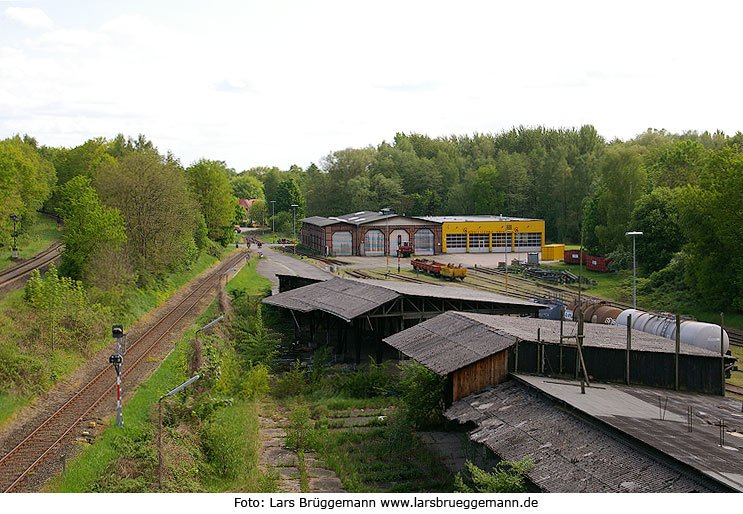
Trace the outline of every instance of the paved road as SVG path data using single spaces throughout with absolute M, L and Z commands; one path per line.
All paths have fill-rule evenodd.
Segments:
M 278 292 L 278 281 L 277 274 L 298 275 L 315 278 L 322 280 L 326 280 L 334 277 L 332 273 L 327 272 L 308 262 L 286 255 L 265 245 L 259 250 L 264 256 L 259 262 L 256 269 L 259 274 L 269 279 L 273 283 L 272 291 Z

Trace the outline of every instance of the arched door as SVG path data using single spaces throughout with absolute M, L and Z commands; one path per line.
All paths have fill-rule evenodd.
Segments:
M 404 244 L 410 242 L 410 237 L 407 231 L 402 229 L 395 229 L 390 234 L 390 256 L 397 256 L 397 249 Z
M 432 231 L 428 229 L 419 229 L 415 234 L 414 241 L 415 255 L 434 255 L 434 235 Z
M 332 238 L 332 253 L 337 256 L 348 256 L 352 255 L 352 234 L 349 232 L 342 231 L 333 233 Z
M 384 234 L 379 230 L 369 230 L 364 237 L 364 254 L 367 256 L 380 256 L 384 255 Z

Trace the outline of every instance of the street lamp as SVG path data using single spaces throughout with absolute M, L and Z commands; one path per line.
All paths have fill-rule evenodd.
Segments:
M 158 443 L 158 488 L 162 490 L 162 467 L 163 463 L 162 448 L 162 400 L 178 392 L 201 377 L 198 374 L 193 377 L 159 398 L 158 402 L 159 420 Z
M 293 209 L 293 227 L 294 232 L 293 241 L 293 253 L 296 254 L 296 209 L 298 206 L 298 204 L 292 204 L 291 206 Z
M 272 241 L 275 245 L 275 202 L 277 202 L 273 200 L 269 202 L 273 203 L 272 204 L 272 235 L 273 233 L 272 240 Z
M 18 252 L 16 242 L 17 233 L 16 230 L 16 224 L 19 220 L 19 217 L 14 213 L 10 213 L 10 217 L 12 220 L 14 225 L 13 230 L 13 240 L 12 259 L 17 259 L 18 257 Z
M 389 208 L 382 208 L 381 211 L 383 215 L 388 216 L 385 218 L 386 224 L 386 232 L 385 236 L 386 242 L 383 242 L 383 247 L 385 252 L 386 258 L 386 264 L 389 272 L 389 253 L 388 248 L 389 240 L 389 236 L 388 215 L 391 209 Z
M 633 308 L 635 309 L 637 308 L 636 301 L 636 259 L 635 255 L 636 245 L 636 236 L 642 236 L 644 232 L 635 231 L 630 232 L 626 232 L 625 235 L 628 236 L 632 236 L 633 240 Z

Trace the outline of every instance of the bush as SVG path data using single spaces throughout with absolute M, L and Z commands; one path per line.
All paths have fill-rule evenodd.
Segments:
M 273 390 L 274 396 L 281 398 L 303 394 L 307 388 L 306 371 L 302 368 L 298 358 L 295 365 L 288 371 L 284 373 L 282 377 L 278 380 Z
M 466 472 L 457 474 L 455 478 L 455 488 L 456 492 L 473 493 L 517 493 L 526 492 L 525 481 L 525 474 L 534 467 L 531 458 L 528 456 L 519 461 L 500 461 L 491 473 L 481 469 L 468 460 L 466 462 Z
M 246 473 L 250 467 L 251 455 L 254 450 L 251 446 L 250 439 L 246 434 L 245 419 L 244 413 L 237 407 L 218 412 L 213 421 L 205 424 L 201 431 L 202 448 L 207 461 L 207 472 L 216 478 L 221 479 L 233 480 Z
M 416 427 L 420 429 L 438 426 L 444 422 L 443 414 L 444 408 L 445 378 L 438 375 L 416 362 L 410 361 L 399 364 L 403 374 L 400 383 L 401 396 L 407 417 Z
M 383 365 L 377 363 L 372 359 L 367 369 L 346 374 L 339 376 L 336 387 L 341 393 L 346 394 L 354 398 L 368 398 L 389 392 L 393 384 L 392 377 L 384 371 Z
M 290 421 L 286 434 L 285 444 L 286 448 L 298 451 L 302 451 L 309 450 L 313 445 L 313 429 L 310 423 L 310 411 L 306 406 L 302 405 L 291 412 L 289 417 Z
M 242 386 L 242 396 L 249 398 L 260 398 L 266 395 L 270 389 L 268 384 L 269 376 L 269 370 L 267 366 L 262 364 L 255 365 L 251 365 L 248 370 Z

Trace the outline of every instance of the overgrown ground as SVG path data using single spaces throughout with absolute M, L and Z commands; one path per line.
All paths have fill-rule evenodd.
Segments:
M 161 277 L 144 288 L 136 288 L 122 293 L 111 305 L 101 304 L 95 294 L 86 293 L 80 320 L 65 310 L 64 302 L 60 305 L 61 311 L 51 324 L 48 309 L 34 307 L 24 300 L 24 290 L 13 290 L 0 300 L 0 427 L 7 423 L 17 410 L 32 401 L 35 396 L 44 391 L 69 374 L 110 341 L 109 336 L 110 325 L 114 322 L 123 324 L 126 329 L 166 300 L 197 275 L 217 263 L 219 259 L 203 252 L 190 269 L 177 271 Z
M 36 216 L 28 230 L 19 235 L 17 239 L 17 245 L 19 252 L 19 258 L 24 259 L 28 259 L 39 253 L 49 246 L 53 241 L 61 239 L 61 232 L 57 223 L 50 218 L 36 213 Z M 15 264 L 11 259 L 12 253 L 10 248 L 3 248 L 2 255 L 0 255 L 0 270 Z

